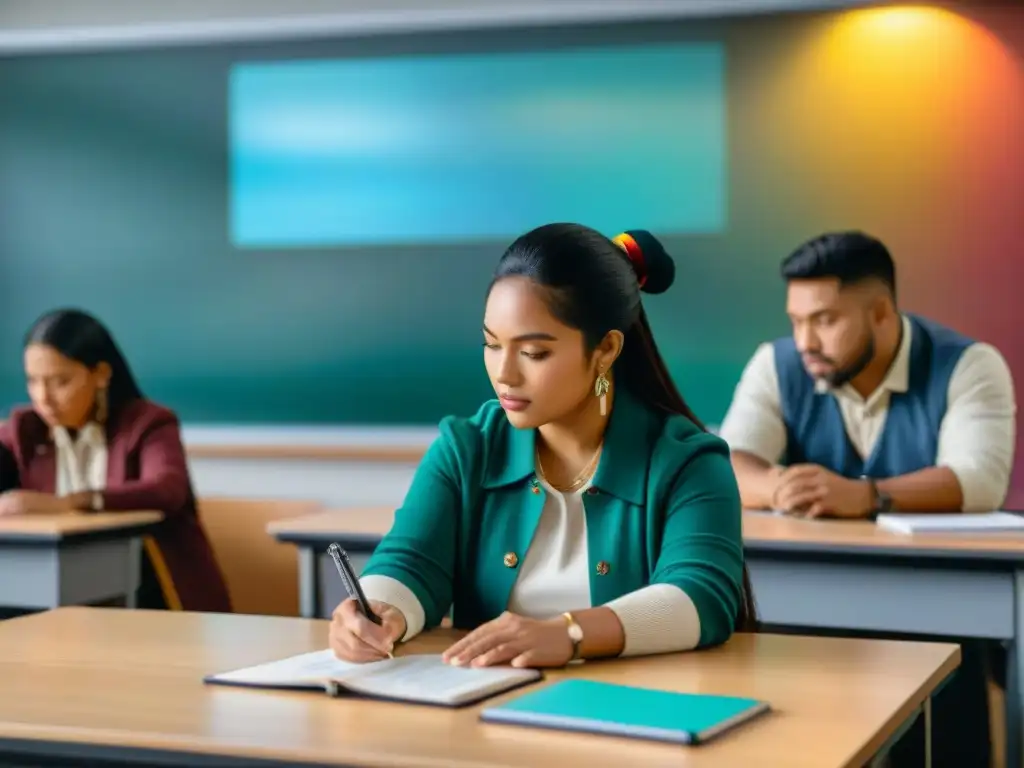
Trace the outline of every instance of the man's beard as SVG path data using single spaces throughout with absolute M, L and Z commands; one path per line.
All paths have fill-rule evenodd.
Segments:
M 869 333 L 867 340 L 862 351 L 852 363 L 841 368 L 837 368 L 832 372 L 822 377 L 831 388 L 839 388 L 848 383 L 865 370 L 875 357 L 876 348 L 874 335 Z

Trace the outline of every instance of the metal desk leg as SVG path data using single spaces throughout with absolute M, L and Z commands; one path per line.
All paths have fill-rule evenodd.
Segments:
M 298 548 L 299 590 L 300 615 L 305 618 L 319 618 L 319 608 L 321 600 L 321 589 L 318 556 L 313 547 L 304 546 Z
M 1007 649 L 1007 672 L 1005 706 L 1006 734 L 1006 768 L 1024 768 L 1024 571 L 1016 571 L 1014 579 L 1015 613 L 1014 624 L 1014 637 Z
M 128 541 L 128 554 L 127 559 L 128 573 L 126 579 L 127 588 L 125 598 L 125 606 L 128 610 L 137 608 L 137 594 L 140 586 L 143 554 L 143 542 L 141 538 L 135 537 Z
M 932 764 L 932 749 L 933 745 L 932 736 L 932 697 L 928 696 L 923 703 L 924 731 L 925 747 L 925 768 L 931 768 Z

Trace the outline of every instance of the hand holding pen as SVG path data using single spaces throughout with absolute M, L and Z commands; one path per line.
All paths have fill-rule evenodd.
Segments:
M 370 662 L 392 657 L 393 646 L 406 632 L 406 621 L 402 613 L 392 606 L 378 601 L 368 601 L 364 594 L 346 553 L 336 544 L 331 544 L 328 550 L 349 596 L 334 610 L 330 630 L 330 645 L 336 656 L 342 660 L 354 662 Z

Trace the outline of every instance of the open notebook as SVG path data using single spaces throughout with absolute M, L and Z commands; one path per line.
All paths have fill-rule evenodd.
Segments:
M 280 660 L 205 677 L 204 683 L 250 687 L 301 690 L 322 690 L 333 696 L 355 696 L 412 703 L 457 707 L 474 703 L 514 688 L 540 680 L 543 676 L 537 670 L 502 667 L 471 668 L 451 666 L 443 662 L 440 655 L 410 655 L 364 664 L 354 664 L 336 659 L 332 651 L 328 649 L 303 654 Z

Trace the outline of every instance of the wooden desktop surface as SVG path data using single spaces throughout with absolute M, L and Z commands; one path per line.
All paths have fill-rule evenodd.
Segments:
M 743 516 L 743 534 L 746 545 L 763 547 L 867 550 L 956 552 L 965 553 L 1003 553 L 1015 556 L 1024 556 L 1024 534 L 923 534 L 905 535 L 885 530 L 868 521 L 824 520 L 807 520 L 748 510 Z M 286 538 L 308 537 L 312 540 L 345 534 L 360 537 L 382 536 L 389 531 L 394 519 L 394 510 L 384 507 L 355 507 L 329 510 L 270 523 L 267 528 L 269 534 Z
M 330 537 L 340 534 L 371 537 L 384 535 L 390 530 L 394 519 L 394 510 L 387 507 L 354 507 L 328 510 L 270 522 L 267 526 L 267 532 L 273 536 L 289 534 Z
M 551 765 L 798 767 L 862 766 L 960 662 L 956 645 L 768 635 L 738 635 L 722 648 L 697 653 L 595 662 L 547 673 L 549 682 L 569 676 L 680 691 L 747 696 L 770 701 L 775 711 L 705 745 L 690 748 L 639 741 L 479 723 L 480 705 L 458 710 L 358 700 L 332 699 L 318 693 L 267 691 L 203 685 L 202 676 L 321 648 L 327 644 L 327 622 L 287 618 L 85 608 L 64 608 L 0 623 L 0 741 L 19 739 L 215 755 L 344 765 L 476 768 Z M 441 630 L 414 640 L 403 652 L 439 652 L 457 635 Z
M 0 541 L 30 538 L 58 540 L 78 536 L 89 535 L 129 528 L 145 526 L 160 522 L 164 518 L 161 513 L 154 511 L 128 511 L 124 512 L 92 513 L 74 513 L 51 515 L 39 514 L 0 516 Z
M 770 545 L 775 544 L 820 546 L 824 548 L 877 549 L 896 550 L 1003 553 L 1024 555 L 1024 535 L 1015 533 L 982 534 L 958 533 L 918 533 L 907 535 L 886 530 L 869 521 L 859 520 L 808 520 L 748 510 L 743 517 L 743 536 L 746 544 Z

